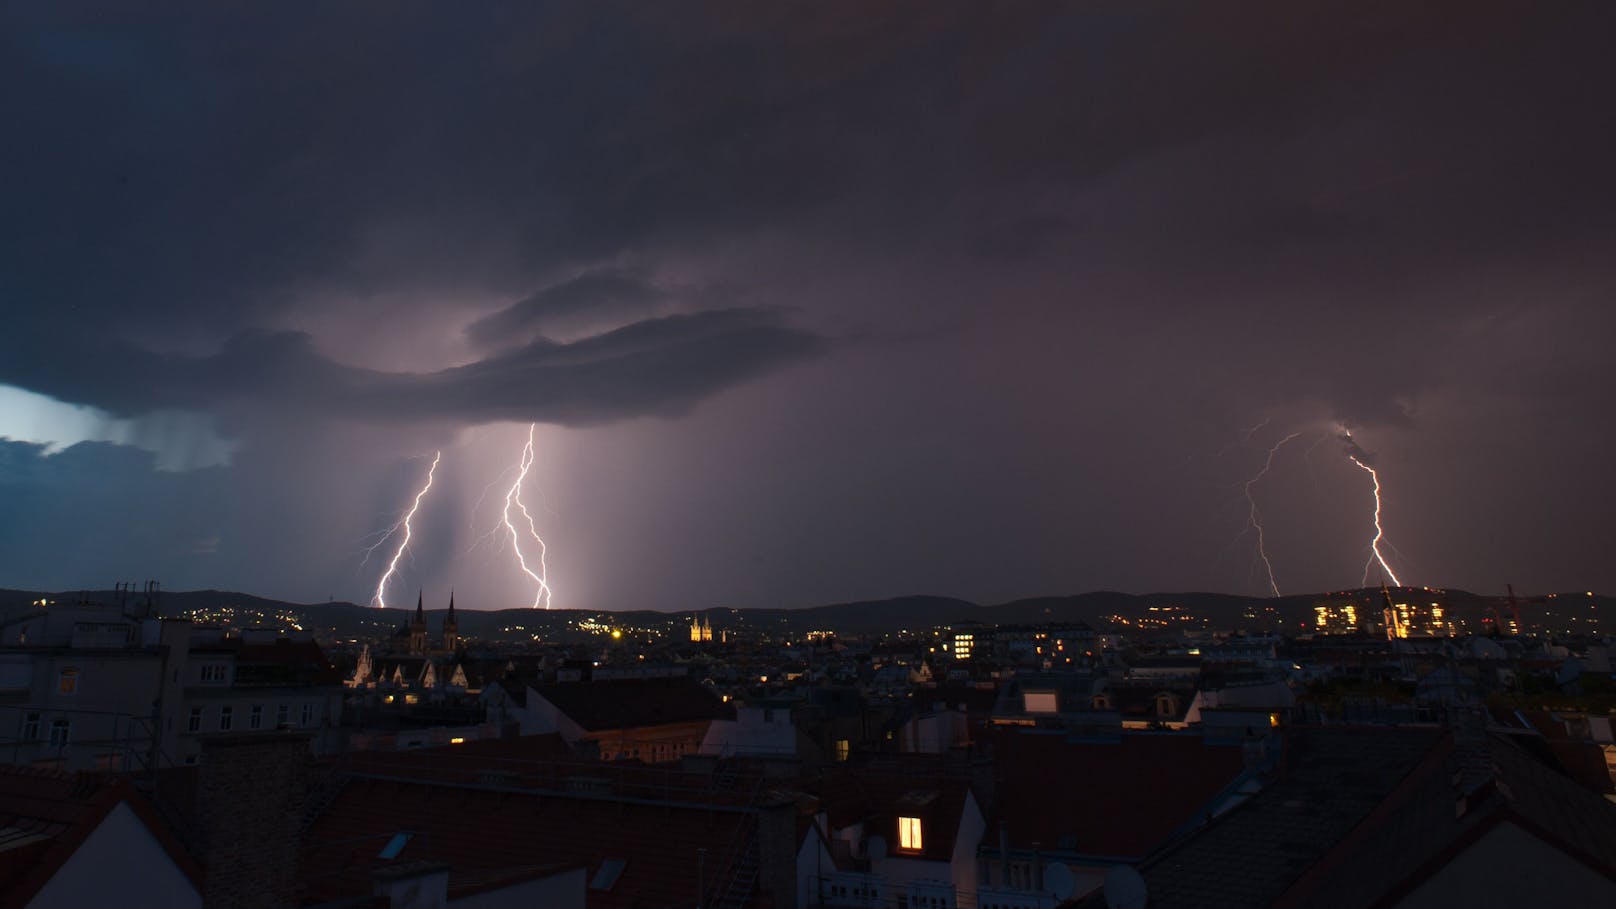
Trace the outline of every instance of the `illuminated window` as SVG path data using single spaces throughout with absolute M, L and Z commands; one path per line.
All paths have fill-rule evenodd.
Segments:
M 68 696 L 76 694 L 79 672 L 76 668 L 65 668 L 59 671 L 58 690 L 59 695 Z
M 1034 692 L 1030 691 L 1024 693 L 1024 708 L 1026 713 L 1045 714 L 1053 714 L 1058 712 L 1058 698 L 1056 692 Z
M 844 761 L 848 760 L 850 749 L 850 742 L 846 739 L 840 739 L 835 742 L 835 752 L 837 761 Z
M 899 840 L 900 850 L 920 852 L 923 847 L 921 820 L 916 817 L 899 817 Z

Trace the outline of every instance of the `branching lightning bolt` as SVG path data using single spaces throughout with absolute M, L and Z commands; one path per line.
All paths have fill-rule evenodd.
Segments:
M 1294 432 L 1281 439 L 1269 449 L 1263 467 L 1244 484 L 1244 494 L 1249 506 L 1248 515 L 1249 526 L 1257 532 L 1257 551 L 1266 569 L 1270 587 L 1275 597 L 1281 596 L 1274 569 L 1265 547 L 1265 533 L 1260 510 L 1253 495 L 1253 488 L 1270 470 L 1276 453 L 1285 445 L 1299 436 L 1302 432 Z
M 535 460 L 534 436 L 536 424 L 530 424 L 529 434 L 517 465 L 517 477 L 506 493 L 501 518 L 504 529 L 509 532 L 512 546 L 520 569 L 537 584 L 533 607 L 551 608 L 552 593 L 547 580 L 546 545 L 537 530 L 535 521 L 521 498 L 523 484 Z M 522 535 L 512 517 L 513 505 L 526 523 L 526 533 L 537 545 L 537 573 L 531 568 L 522 550 Z
M 1370 543 L 1370 555 L 1366 562 L 1362 580 L 1363 586 L 1368 586 L 1369 577 L 1377 561 L 1385 575 L 1396 586 L 1402 586 L 1400 580 L 1392 569 L 1381 551 L 1380 546 L 1384 539 L 1384 532 L 1381 520 L 1382 501 L 1381 488 L 1377 471 L 1371 466 L 1369 454 L 1358 446 L 1350 431 L 1342 425 L 1341 436 L 1347 447 L 1346 455 L 1352 463 L 1370 475 L 1373 486 L 1374 507 L 1373 520 L 1375 534 Z
M 377 607 L 385 608 L 385 588 L 388 582 L 396 572 L 399 561 L 408 547 L 412 537 L 411 521 L 433 483 L 436 468 L 441 458 L 441 451 L 435 453 L 425 483 L 415 496 L 410 507 L 399 521 L 382 536 L 367 552 L 367 556 L 399 530 L 403 530 L 403 536 L 388 565 L 378 582 L 373 601 Z

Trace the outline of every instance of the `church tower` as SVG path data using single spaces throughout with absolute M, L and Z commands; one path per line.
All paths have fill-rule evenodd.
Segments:
M 426 647 L 427 628 L 424 613 L 422 595 L 418 590 L 418 600 L 416 613 L 409 626 L 409 651 L 411 655 L 421 655 L 425 653 Z
M 690 642 L 710 642 L 712 638 L 712 630 L 709 622 L 704 615 L 693 613 L 690 631 Z
M 446 616 L 443 623 L 442 634 L 443 646 L 446 651 L 453 652 L 457 650 L 458 642 L 458 627 L 455 610 L 454 593 L 451 589 L 451 596 Z

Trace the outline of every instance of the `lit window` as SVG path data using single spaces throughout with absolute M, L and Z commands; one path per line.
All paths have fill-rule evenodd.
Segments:
M 899 839 L 900 849 L 907 851 L 921 851 L 923 847 L 921 824 L 920 818 L 915 817 L 899 817 Z
M 850 750 L 850 742 L 846 739 L 840 739 L 835 742 L 835 752 L 837 761 L 848 761 Z
M 199 732 L 201 728 L 203 712 L 203 708 L 199 707 L 191 707 L 188 723 L 188 732 Z
M 1058 713 L 1058 697 L 1056 692 L 1024 692 L 1024 708 L 1026 713 L 1049 714 Z
M 79 672 L 76 668 L 64 668 L 59 672 L 58 687 L 58 695 L 69 696 L 76 694 Z

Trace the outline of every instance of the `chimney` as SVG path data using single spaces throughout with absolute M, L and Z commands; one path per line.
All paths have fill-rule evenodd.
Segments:
M 211 735 L 204 738 L 197 810 L 201 828 L 201 855 L 206 873 L 204 903 L 211 909 L 255 909 L 297 905 L 301 902 L 301 879 L 298 867 L 311 740 L 305 733 Z

